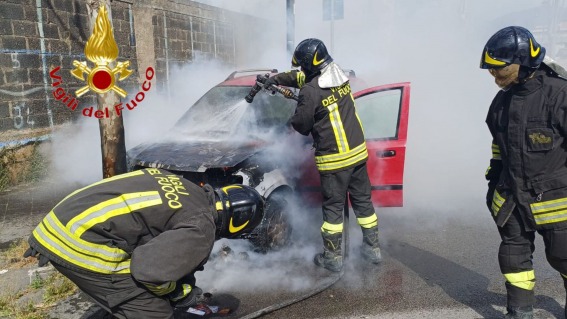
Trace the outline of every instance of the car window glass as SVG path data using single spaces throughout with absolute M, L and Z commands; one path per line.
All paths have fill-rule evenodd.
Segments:
M 254 134 L 276 126 L 280 126 L 286 123 L 294 112 L 296 102 L 278 95 L 272 96 L 263 92 L 259 92 L 252 103 L 248 103 L 243 99 L 250 91 L 251 87 L 217 86 L 210 90 L 193 105 L 178 121 L 175 125 L 174 130 L 197 138 L 201 137 L 228 138 L 244 134 Z
M 246 118 L 252 119 L 260 130 L 268 129 L 284 125 L 291 117 L 295 110 L 296 102 L 292 100 L 287 99 L 280 95 L 272 95 L 262 92 L 257 94 L 250 108 L 250 114 L 245 115 Z
M 248 92 L 250 88 L 242 87 L 225 87 L 219 86 L 213 88 L 206 93 L 192 106 L 188 110 L 177 122 L 174 128 L 179 131 L 193 136 L 220 137 L 230 134 L 246 110 L 247 104 L 243 98 Z
M 401 99 L 402 93 L 401 89 L 396 89 L 372 93 L 355 99 L 357 112 L 362 122 L 366 139 L 388 139 L 397 138 L 398 123 L 401 106 Z

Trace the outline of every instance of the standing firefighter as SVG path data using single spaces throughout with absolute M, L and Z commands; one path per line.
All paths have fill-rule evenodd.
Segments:
M 362 126 L 355 109 L 355 105 L 348 78 L 328 53 L 324 43 L 320 40 L 311 38 L 300 42 L 296 48 L 292 60 L 292 65 L 301 69 L 278 74 L 268 79 L 265 84 L 266 88 L 273 84 L 300 88 L 298 104 L 295 113 L 291 119 L 291 123 L 295 130 L 304 135 L 311 134 L 314 140 L 315 160 L 320 174 L 323 197 L 323 223 L 321 230 L 324 246 L 324 252 L 316 255 L 314 259 L 315 264 L 336 272 L 342 270 L 343 262 L 341 248 L 343 225 L 343 210 L 347 192 L 359 224 L 363 233 L 362 256 L 374 263 L 379 263 L 381 259 L 378 237 L 378 221 L 371 199 L 371 187 L 366 166 L 368 155 Z
M 238 238 L 254 229 L 261 220 L 265 201 L 254 189 L 240 185 L 234 185 L 215 190 L 207 185 L 202 188 L 165 170 L 157 169 L 145 169 L 108 178 L 76 191 L 69 195 L 53 208 L 35 229 L 29 240 L 30 247 L 25 255 L 37 257 L 41 266 L 49 262 L 106 310 L 119 318 L 173 318 L 173 307 L 187 307 L 195 304 L 201 291 L 195 284 L 195 272 L 202 269 L 210 254 L 215 240 L 221 238 Z
M 543 237 L 546 257 L 550 265 L 560 273 L 567 289 L 567 85 L 564 70 L 545 57 L 545 48 L 538 44 L 531 33 L 523 27 L 510 26 L 498 31 L 488 41 L 482 53 L 480 67 L 488 70 L 501 90 L 496 95 L 490 107 L 486 121 L 492 136 L 492 158 L 486 174 L 489 186 L 487 203 L 498 227 L 501 239 L 498 257 L 501 271 L 506 279 L 507 297 L 507 318 L 533 318 L 535 276 L 532 263 L 532 254 L 535 248 L 534 241 L 536 231 Z

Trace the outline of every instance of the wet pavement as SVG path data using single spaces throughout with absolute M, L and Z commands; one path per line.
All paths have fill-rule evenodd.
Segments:
M 488 213 L 484 211 L 473 212 L 461 211 L 451 218 L 434 211 L 411 212 L 405 209 L 391 208 L 381 210 L 380 220 L 384 262 L 377 267 L 366 263 L 357 257 L 357 244 L 361 238 L 356 227 L 351 227 L 351 240 L 349 257 L 343 278 L 329 289 L 311 298 L 265 316 L 265 318 L 476 318 L 502 318 L 506 300 L 503 278 L 499 271 L 497 260 L 499 238 L 496 227 Z M 565 295 L 561 278 L 547 263 L 543 251 L 543 241 L 537 238 L 534 260 L 537 281 L 535 318 L 563 318 Z M 278 303 L 299 293 L 291 294 L 278 289 L 264 289 L 246 293 L 241 292 L 251 289 L 241 283 L 239 289 L 231 292 L 241 300 L 239 312 L 245 314 L 274 303 Z M 304 275 L 308 271 L 312 276 L 328 274 L 324 271 L 316 269 L 307 258 L 302 269 L 288 272 L 289 277 L 280 280 L 292 280 L 294 275 Z
M 483 206 L 448 213 L 431 209 L 407 208 L 384 208 L 379 211 L 384 262 L 378 266 L 368 264 L 359 258 L 357 247 L 361 239 L 360 232 L 351 217 L 350 248 L 343 278 L 330 288 L 308 299 L 263 316 L 267 318 L 493 318 L 501 318 L 506 301 L 503 279 L 497 264 L 499 236 L 490 216 Z M 315 288 L 334 274 L 315 267 L 311 260 L 319 245 L 318 225 L 319 212 L 315 211 L 294 230 L 299 237 L 291 248 L 267 256 L 251 253 L 248 260 L 210 261 L 197 276 L 197 284 L 214 295 L 213 304 L 233 307 L 235 311 L 227 318 L 238 318 L 272 305 L 296 298 Z M 48 211 L 75 186 L 63 189 L 53 184 L 19 188 L 0 194 L 0 247 L 17 238 L 26 237 Z M 534 256 L 536 275 L 536 318 L 562 318 L 565 295 L 560 277 L 546 262 L 541 238 L 536 236 L 536 252 Z M 86 301 L 81 309 L 69 306 L 85 300 L 84 296 L 77 296 L 53 310 L 62 313 L 52 314 L 53 318 L 103 318 L 103 314 Z M 236 251 L 246 249 L 246 244 L 241 241 L 230 241 L 231 246 Z M 199 316 L 179 315 L 176 318 L 195 318 Z

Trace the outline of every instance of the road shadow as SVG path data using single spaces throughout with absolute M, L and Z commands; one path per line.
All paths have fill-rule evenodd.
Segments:
M 488 291 L 490 280 L 484 276 L 443 257 L 436 255 L 407 243 L 395 240 L 390 240 L 387 249 L 388 255 L 397 260 L 416 273 L 430 285 L 436 285 L 442 288 L 446 294 L 456 301 L 472 309 L 485 319 L 503 318 L 503 314 L 492 306 L 506 307 L 506 295 Z M 564 308 L 554 299 L 548 296 L 536 295 L 536 309 L 542 309 L 558 318 L 563 318 Z

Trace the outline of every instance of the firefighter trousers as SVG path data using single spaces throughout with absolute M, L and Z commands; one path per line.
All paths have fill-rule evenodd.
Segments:
M 50 261 L 56 269 L 78 286 L 80 290 L 93 299 L 100 306 L 115 317 L 123 319 L 128 318 L 161 319 L 173 319 L 173 309 L 170 304 L 169 300 L 155 296 L 137 282 L 128 274 L 115 275 L 89 274 L 72 270 Z
M 515 208 L 509 219 L 503 227 L 498 227 L 501 238 L 501 242 L 498 255 L 500 270 L 506 279 L 507 299 L 508 307 L 520 307 L 533 306 L 535 300 L 534 296 L 535 276 L 532 263 L 533 253 L 535 249 L 534 241 L 535 237 L 535 231 L 526 231 L 518 209 Z M 567 275 L 567 228 L 555 229 L 538 230 L 537 232 L 542 236 L 545 248 L 545 253 L 548 263 L 566 279 Z
M 320 174 L 323 199 L 322 209 L 324 222 L 331 224 L 343 224 L 343 213 L 347 192 L 355 214 L 357 218 L 366 218 L 374 215 L 375 213 L 371 198 L 371 186 L 367 171 L 366 163 L 361 164 L 338 172 Z

